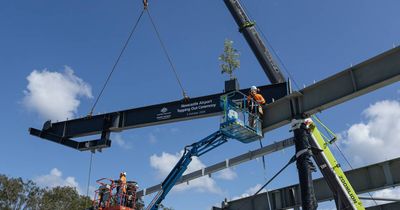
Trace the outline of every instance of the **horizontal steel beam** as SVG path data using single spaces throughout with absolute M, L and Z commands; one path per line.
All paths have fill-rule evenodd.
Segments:
M 312 85 L 278 100 L 268 105 L 263 118 L 263 131 L 266 132 L 284 125 L 290 122 L 294 115 L 305 113 L 310 115 L 321 111 L 344 102 L 382 87 L 400 81 L 400 46 L 379 55 L 350 68 L 329 77 Z
M 362 200 L 368 200 L 383 201 L 398 202 L 400 202 L 400 199 L 396 198 L 390 198 L 374 197 L 366 197 L 360 196 L 358 197 Z
M 193 172 L 182 176 L 175 185 L 183 183 L 189 183 L 189 181 L 199 178 L 203 176 L 209 176 L 212 174 L 227 168 L 235 166 L 247 161 L 253 160 L 255 159 L 283 149 L 292 146 L 294 142 L 293 138 L 290 138 L 274 143 L 256 150 L 251 151 L 246 153 L 226 160 L 213 165 Z M 151 194 L 160 190 L 161 190 L 161 184 L 156 185 L 142 190 L 137 193 L 139 197 Z
M 400 208 L 400 202 L 391 202 L 393 203 L 388 203 L 375 206 L 371 206 L 364 209 L 368 210 L 399 210 Z M 223 210 L 222 208 L 216 207 L 212 207 L 212 210 Z M 250 210 L 254 210 L 255 208 L 251 209 L 247 209 Z M 294 209 L 296 209 L 295 207 Z M 224 210 L 226 210 L 225 208 Z M 263 210 L 265 210 L 264 208 Z
M 100 134 L 106 132 L 112 132 L 141 127 L 181 121 L 207 117 L 221 115 L 223 110 L 220 106 L 220 96 L 226 93 L 221 93 L 199 97 L 181 101 L 176 101 L 160 104 L 137 108 L 103 114 L 58 122 L 54 123 L 48 121 L 44 123 L 42 130 L 31 128 L 30 134 L 71 147 L 69 143 L 77 143 L 78 141 L 71 138 Z M 259 89 L 267 101 L 271 102 L 287 95 L 287 83 L 280 83 L 278 84 L 260 86 Z M 54 141 L 53 139 L 66 139 L 72 141 Z M 250 89 L 241 89 L 240 92 L 247 93 Z M 50 136 L 53 138 L 48 138 Z
M 379 190 L 400 185 L 400 158 L 394 159 L 352 170 L 345 172 L 346 175 L 353 187 L 358 194 Z M 299 184 L 269 191 L 269 196 L 271 203 L 273 209 L 282 209 L 293 208 L 301 206 L 300 191 Z M 247 209 L 252 210 L 265 209 L 269 209 L 267 202 L 267 193 L 262 193 L 255 196 L 240 199 L 228 202 L 229 206 L 226 210 L 232 210 Z M 313 181 L 314 183 L 315 194 L 318 202 L 321 202 L 333 199 L 333 195 L 324 178 L 320 178 Z M 390 179 L 386 178 L 390 176 Z
M 400 202 L 393 202 L 392 203 L 382 204 L 383 205 L 372 206 L 365 209 L 367 210 L 399 210 L 400 208 Z

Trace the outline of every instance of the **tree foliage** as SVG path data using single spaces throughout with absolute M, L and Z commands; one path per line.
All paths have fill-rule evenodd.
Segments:
M 221 66 L 221 71 L 222 75 L 224 73 L 229 74 L 231 80 L 232 78 L 233 80 L 233 71 L 239 68 L 240 67 L 239 52 L 237 49 L 233 48 L 233 41 L 228 39 L 225 39 L 224 44 L 224 53 L 219 56 L 219 60 L 222 62 L 220 66 Z
M 0 209 L 5 210 L 23 209 L 28 210 L 52 210 L 56 209 L 61 210 L 81 210 L 90 205 L 90 198 L 85 196 L 79 195 L 76 189 L 71 187 L 63 187 L 47 188 L 43 189 L 38 187 L 33 181 L 29 180 L 25 182 L 20 178 L 9 178 L 6 176 L 0 174 Z
M 41 208 L 39 208 L 44 210 L 61 209 L 66 209 L 64 210 L 71 209 L 85 209 L 86 206 L 85 206 L 89 198 L 88 197 L 79 195 L 75 188 L 69 187 L 56 187 L 45 191 L 42 197 L 41 204 Z

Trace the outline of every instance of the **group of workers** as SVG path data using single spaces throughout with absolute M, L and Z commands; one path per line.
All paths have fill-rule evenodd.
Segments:
M 107 184 L 105 185 L 101 185 L 98 191 L 98 202 L 97 206 L 100 207 L 97 209 L 102 209 L 108 206 L 124 206 L 128 207 L 133 208 L 137 201 L 136 192 L 138 186 L 136 182 L 132 181 L 127 182 L 126 176 L 126 172 L 121 172 L 118 180 L 113 180 L 111 185 Z M 113 193 L 113 189 L 117 189 L 114 195 Z

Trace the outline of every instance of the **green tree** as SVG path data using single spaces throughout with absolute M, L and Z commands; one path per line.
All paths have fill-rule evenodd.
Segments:
M 39 188 L 33 181 L 29 180 L 25 182 L 20 178 L 9 178 L 6 176 L 0 174 L 0 210 L 13 210 L 17 209 L 32 210 L 51 210 L 55 209 L 60 210 L 81 210 L 87 207 L 87 204 L 91 205 L 90 198 L 86 196 L 79 195 L 75 188 L 69 187 L 58 187 L 50 189 L 46 188 L 46 189 Z
M 36 185 L 33 181 L 29 180 L 24 184 L 25 186 L 27 198 L 26 201 L 25 209 L 36 210 L 40 210 L 40 205 L 43 194 L 45 191 L 45 190 L 38 187 Z
M 40 209 L 45 210 L 51 210 L 56 209 L 61 210 L 80 209 L 84 209 L 87 207 L 85 203 L 86 203 L 87 199 L 89 199 L 88 197 L 79 195 L 75 188 L 64 186 L 66 187 L 61 187 L 56 187 L 51 189 L 47 189 L 44 193 L 42 197 L 40 205 Z
M 25 192 L 23 180 L 20 178 L 10 178 L 10 180 L 7 176 L 3 175 L 0 175 L 0 209 L 8 210 L 9 209 L 22 209 L 24 204 L 26 200 L 26 194 Z
M 238 50 L 234 48 L 233 47 L 233 41 L 228 39 L 225 39 L 224 44 L 224 53 L 219 56 L 220 63 L 221 62 L 222 62 L 220 66 L 221 66 L 221 74 L 225 73 L 229 75 L 232 80 L 234 77 L 232 72 L 240 67 L 239 55 L 240 57 Z

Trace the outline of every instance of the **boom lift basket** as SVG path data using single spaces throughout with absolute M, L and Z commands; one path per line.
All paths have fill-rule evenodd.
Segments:
M 263 137 L 262 128 L 262 122 L 259 115 L 258 110 L 259 104 L 251 99 L 248 100 L 246 95 L 239 91 L 234 91 L 221 96 L 220 101 L 224 113 L 221 119 L 220 129 L 222 133 L 230 138 L 236 139 L 243 143 L 247 143 L 255 141 L 260 139 Z M 252 110 L 251 108 L 250 110 L 248 104 L 253 104 Z
M 125 185 L 119 185 L 117 180 L 113 180 L 109 178 L 103 178 L 96 181 L 99 185 L 99 188 L 95 192 L 92 208 L 90 209 L 97 210 L 135 210 L 139 209 L 139 206 L 144 206 L 141 200 L 139 200 L 136 194 L 138 187 L 136 181 L 127 181 Z M 126 193 L 122 193 L 122 189 L 120 189 L 119 194 L 117 191 L 118 187 L 122 188 L 126 188 Z

